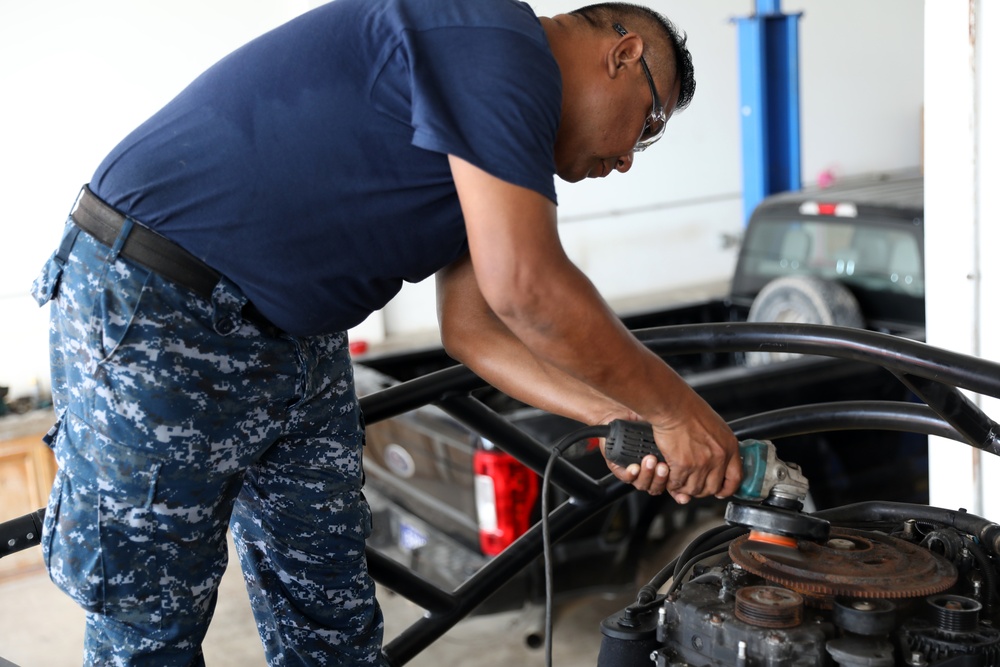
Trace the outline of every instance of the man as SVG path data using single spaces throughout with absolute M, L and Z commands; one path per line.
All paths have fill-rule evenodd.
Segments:
M 52 370 L 59 421 L 50 437 L 60 466 L 47 514 L 42 548 L 52 579 L 88 611 L 85 656 L 88 665 L 201 665 L 201 646 L 226 560 L 226 529 L 231 528 L 268 660 L 272 664 L 378 664 L 383 626 L 363 557 L 371 516 L 361 490 L 362 419 L 355 396 L 345 332 L 388 301 L 402 284 L 437 273 L 442 336 L 448 351 L 498 388 L 534 405 L 593 424 L 624 417 L 650 421 L 668 463 L 612 468 L 618 477 L 656 495 L 666 490 L 678 500 L 734 493 L 741 478 L 736 439 L 726 425 L 670 368 L 631 337 L 562 249 L 557 234 L 553 174 L 570 181 L 628 171 L 635 154 L 658 139 L 671 113 L 689 102 L 694 88 L 689 55 L 670 24 L 646 9 L 610 4 L 542 20 L 513 0 L 336 0 L 259 37 L 213 66 L 108 154 L 79 198 L 61 244 L 34 287 L 39 303 L 52 299 Z

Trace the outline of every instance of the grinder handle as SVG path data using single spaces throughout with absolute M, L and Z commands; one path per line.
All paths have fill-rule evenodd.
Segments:
M 663 454 L 656 445 L 651 424 L 625 420 L 613 420 L 608 424 L 609 430 L 605 450 L 605 455 L 607 459 L 623 467 L 635 463 L 639 463 L 647 455 L 652 454 L 660 461 L 664 461 Z M 766 441 L 754 440 L 744 440 L 739 443 L 740 454 L 743 468 L 743 479 L 739 488 L 734 495 L 738 498 L 753 501 L 762 500 L 766 495 L 763 490 L 769 453 L 773 448 L 772 444 Z

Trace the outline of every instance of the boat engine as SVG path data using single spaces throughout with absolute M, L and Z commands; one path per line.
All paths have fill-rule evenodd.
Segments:
M 802 667 L 811 666 L 890 667 L 895 665 L 964 667 L 1000 665 L 1000 633 L 998 629 L 997 562 L 1000 526 L 967 513 L 899 503 L 863 503 L 807 515 L 797 510 L 731 503 L 726 508 L 726 523 L 704 532 L 639 592 L 636 602 L 604 620 L 599 667 L 654 665 L 658 667 Z

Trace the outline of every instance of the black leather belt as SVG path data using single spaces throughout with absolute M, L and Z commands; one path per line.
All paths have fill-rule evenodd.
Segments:
M 133 225 L 118 254 L 133 261 L 210 301 L 214 289 L 223 276 L 180 246 L 165 237 L 133 220 Z M 108 247 L 113 247 L 125 223 L 126 217 L 93 194 L 88 185 L 84 187 L 71 216 L 77 226 Z M 272 336 L 278 335 L 282 332 L 265 318 L 253 304 L 248 302 L 242 309 L 242 316 L 255 324 L 265 333 Z
M 121 249 L 119 254 L 182 286 L 207 299 L 211 299 L 212 292 L 223 276 L 186 250 L 160 234 L 135 222 Z M 101 200 L 85 186 L 71 215 L 76 225 L 105 245 L 112 247 L 116 241 L 125 222 L 126 217 Z

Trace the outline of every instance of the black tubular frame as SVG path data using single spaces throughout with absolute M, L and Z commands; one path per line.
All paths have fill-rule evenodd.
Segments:
M 738 438 L 770 439 L 825 431 L 867 429 L 915 432 L 961 441 L 989 453 L 1000 454 L 1000 427 L 958 389 L 1000 398 L 1000 364 L 930 346 L 907 338 L 858 329 L 801 324 L 720 323 L 661 327 L 636 331 L 637 338 L 660 356 L 714 352 L 770 351 L 823 356 L 863 362 L 886 368 L 926 404 L 886 401 L 849 401 L 799 406 L 736 419 L 730 424 Z M 427 614 L 384 645 L 383 652 L 390 666 L 404 665 L 449 630 L 523 568 L 543 553 L 541 524 L 537 524 L 455 590 L 446 592 L 392 561 L 368 549 L 369 568 L 376 581 L 425 609 Z M 361 398 L 362 409 L 368 424 L 392 417 L 431 403 L 542 475 L 551 450 L 469 395 L 486 384 L 462 365 L 429 374 Z M 551 481 L 571 497 L 549 515 L 549 531 L 554 542 L 601 509 L 633 490 L 610 475 L 596 482 L 571 463 L 560 459 L 552 471 Z
M 717 352 L 771 351 L 823 356 L 878 365 L 890 371 L 925 404 L 884 401 L 848 401 L 800 406 L 744 417 L 730 423 L 738 438 L 770 439 L 833 430 L 865 429 L 915 432 L 961 441 L 986 452 L 1000 455 L 1000 427 L 959 390 L 1000 398 L 1000 364 L 938 348 L 906 338 L 857 329 L 800 324 L 722 323 L 672 326 L 635 331 L 637 338 L 660 356 Z M 449 630 L 543 552 L 542 525 L 537 524 L 453 591 L 444 590 L 369 548 L 367 554 L 370 573 L 377 582 L 426 610 L 426 614 L 384 645 L 383 652 L 391 667 L 403 666 Z M 541 475 L 552 451 L 469 394 L 487 385 L 465 366 L 455 366 L 411 380 L 360 398 L 366 423 L 371 424 L 433 403 L 472 431 L 482 435 Z M 556 460 L 550 480 L 570 497 L 549 515 L 549 534 L 555 542 L 589 517 L 633 490 L 610 475 L 596 481 L 566 460 Z M 0 557 L 9 539 L 18 543 L 9 552 L 37 543 L 42 509 L 27 516 L 0 524 Z M 974 526 L 1000 548 L 1000 525 Z M 861 509 L 874 515 L 893 511 L 882 504 Z M 853 507 L 823 511 L 833 518 Z M 24 541 L 24 530 L 32 530 L 30 540 Z M 957 524 L 969 520 L 955 513 Z

